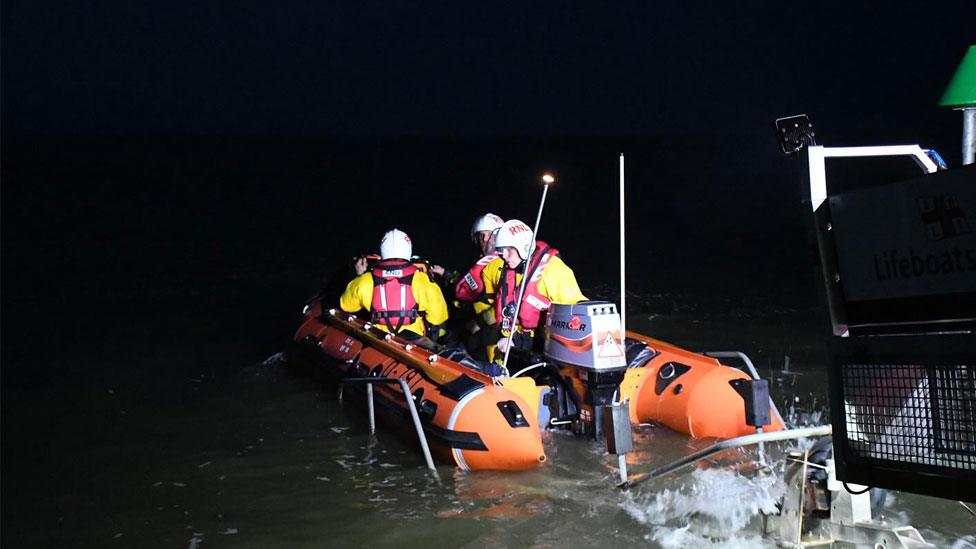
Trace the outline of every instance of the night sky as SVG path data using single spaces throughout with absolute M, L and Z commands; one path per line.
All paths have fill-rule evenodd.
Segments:
M 959 120 L 935 106 L 966 48 L 974 39 L 971 10 L 962 2 L 739 3 L 735 2 L 548 2 L 544 3 L 422 2 L 240 2 L 219 3 L 5 2 L 3 16 L 3 128 L 5 132 L 303 134 L 337 136 L 441 135 L 454 137 L 605 134 L 654 135 L 709 132 L 736 135 L 764 135 L 776 116 L 808 111 L 822 129 L 845 141 L 912 141 L 957 133 Z
M 356 254 L 372 250 L 384 230 L 398 225 L 414 237 L 416 252 L 458 269 L 473 258 L 467 232 L 473 218 L 489 209 L 509 218 L 533 219 L 539 199 L 538 174 L 552 168 L 560 179 L 550 195 L 542 232 L 575 268 L 584 288 L 616 281 L 616 196 L 616 157 L 627 152 L 631 204 L 628 219 L 634 287 L 658 291 L 728 291 L 734 278 L 755 291 L 791 292 L 789 282 L 814 271 L 803 249 L 794 165 L 780 157 L 772 126 L 774 118 L 805 111 L 814 119 L 820 143 L 833 145 L 918 143 L 937 148 L 954 165 L 960 157 L 961 115 L 936 105 L 973 38 L 972 12 L 960 3 L 842 3 L 556 2 L 539 3 L 425 2 L 9 2 L 2 6 L 2 191 L 4 388 L 13 374 L 47 370 L 8 367 L 25 360 L 39 332 L 67 333 L 90 318 L 46 317 L 44 311 L 138 311 L 246 304 L 257 333 L 276 344 L 293 329 L 295 311 L 326 274 Z M 255 347 L 255 354 L 274 351 L 270 344 Z

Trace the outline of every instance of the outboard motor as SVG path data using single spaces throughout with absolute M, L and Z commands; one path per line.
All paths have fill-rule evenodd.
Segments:
M 572 375 L 581 381 L 584 389 L 579 418 L 573 430 L 580 435 L 593 436 L 599 440 L 603 438 L 603 415 L 609 407 L 626 371 L 624 336 L 621 331 L 620 317 L 615 304 L 603 301 L 588 301 L 570 305 L 553 304 L 548 312 L 546 323 L 545 356 L 560 366 L 573 368 Z

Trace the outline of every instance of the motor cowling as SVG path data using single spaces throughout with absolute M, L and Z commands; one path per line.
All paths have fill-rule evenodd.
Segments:
M 614 303 L 602 301 L 588 301 L 570 305 L 554 304 L 550 307 L 546 321 L 546 330 L 545 353 L 548 358 L 558 363 L 593 371 L 605 371 L 625 368 L 627 363 L 625 354 L 619 314 Z
M 624 341 L 620 320 L 615 304 L 603 301 L 587 301 L 569 305 L 554 304 L 550 307 L 546 320 L 545 354 L 548 359 L 569 369 L 582 384 L 584 391 L 581 401 L 580 419 L 575 429 L 577 433 L 602 438 L 604 409 L 612 404 L 613 398 L 624 376 L 627 364 Z

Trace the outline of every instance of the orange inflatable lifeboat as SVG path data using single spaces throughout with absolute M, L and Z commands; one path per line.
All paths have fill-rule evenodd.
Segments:
M 584 396 L 581 407 L 585 413 L 595 413 L 596 406 L 609 404 L 607 388 L 613 384 L 613 401 L 628 401 L 631 424 L 657 422 L 693 437 L 731 438 L 756 433 L 756 428 L 747 424 L 743 398 L 737 390 L 737 385 L 752 379 L 740 370 L 723 365 L 714 359 L 629 331 L 625 342 L 621 341 L 619 316 L 614 304 L 605 302 L 585 302 L 572 305 L 553 305 L 546 320 L 546 356 L 565 365 L 560 372 L 571 379 L 575 390 Z M 763 428 L 768 431 L 780 431 L 785 427 L 769 405 L 770 424 Z M 608 380 L 601 383 L 601 374 Z
M 386 333 L 353 316 L 332 309 L 327 311 L 317 302 L 311 305 L 288 353 L 291 363 L 308 367 L 315 374 L 347 383 L 347 391 L 365 393 L 363 379 L 380 378 L 387 381 L 372 384 L 378 418 L 389 428 L 416 442 L 412 416 L 399 382 L 406 382 L 433 457 L 463 469 L 524 470 L 545 463 L 542 429 L 568 427 L 578 434 L 600 437 L 603 413 L 612 402 L 628 402 L 631 424 L 656 422 L 694 437 L 730 438 L 755 433 L 755 427 L 747 425 L 744 401 L 735 387 L 750 377 L 715 360 L 633 332 L 623 342 L 615 304 L 604 302 L 588 302 L 572 305 L 553 305 L 545 322 L 545 355 L 512 353 L 509 364 L 510 377 L 489 377 L 457 350 L 441 349 L 435 352 Z M 775 414 L 769 413 L 773 423 L 764 430 L 780 430 L 785 428 Z
M 334 379 L 379 377 L 405 380 L 412 396 L 433 456 L 443 462 L 452 463 L 462 469 L 521 470 L 541 465 L 546 459 L 537 418 L 537 406 L 528 403 L 516 392 L 493 382 L 492 378 L 474 369 L 445 358 L 374 328 L 360 319 L 333 310 L 323 311 L 318 303 L 307 310 L 305 320 L 295 335 L 294 344 L 288 353 L 290 361 L 305 366 Z M 374 384 L 374 397 L 378 418 L 388 426 L 416 440 L 404 394 L 399 384 Z M 348 391 L 365 392 L 361 384 L 349 384 Z

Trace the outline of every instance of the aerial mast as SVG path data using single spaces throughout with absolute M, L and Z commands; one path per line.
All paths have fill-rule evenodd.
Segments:
M 971 45 L 960 64 L 953 78 L 939 103 L 942 107 L 949 107 L 963 112 L 963 134 L 962 147 L 963 165 L 973 164 L 976 159 L 976 45 Z

